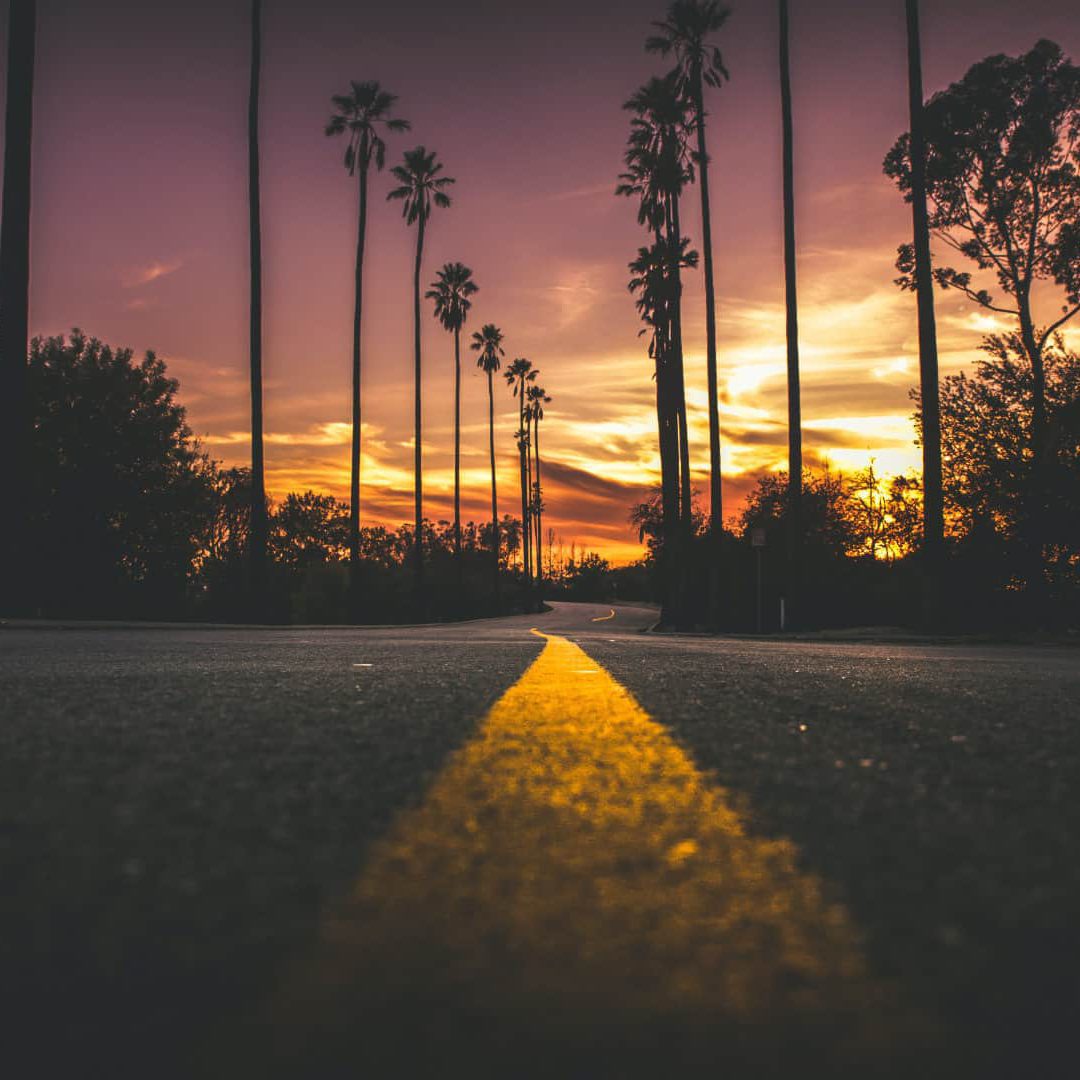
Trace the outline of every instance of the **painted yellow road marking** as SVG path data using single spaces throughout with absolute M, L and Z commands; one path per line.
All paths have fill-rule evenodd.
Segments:
M 452 1028 L 455 1009 L 529 1019 L 540 1025 L 581 1024 L 600 1013 L 634 1024 L 659 1018 L 709 1032 L 759 1023 L 788 1031 L 822 1016 L 861 1047 L 879 1041 L 879 1017 L 894 1010 L 890 992 L 868 976 L 853 920 L 814 876 L 798 868 L 796 847 L 787 840 L 752 837 L 724 791 L 710 783 L 674 741 L 607 672 L 567 639 L 543 634 L 547 643 L 537 660 L 491 709 L 471 742 L 451 756 L 420 805 L 402 814 L 373 850 L 350 895 L 327 917 L 316 953 L 290 974 L 275 1004 L 273 1026 L 288 1043 L 290 1030 L 309 1047 L 349 1032 L 359 1045 L 379 1034 L 375 1016 L 391 1002 L 413 1002 L 412 1012 Z
M 593 622 L 597 622 L 608 621 L 616 617 L 616 613 L 614 609 L 611 609 L 609 614 L 601 617 L 596 617 L 591 620 Z

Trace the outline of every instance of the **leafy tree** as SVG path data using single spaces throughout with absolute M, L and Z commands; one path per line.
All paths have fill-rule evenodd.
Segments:
M 904 557 L 919 546 L 918 524 L 921 514 L 921 499 L 916 495 L 921 489 L 919 478 L 905 475 L 893 477 L 886 482 L 875 469 L 875 464 L 872 459 L 866 467 L 846 478 L 846 515 L 851 526 L 852 544 L 849 554 L 890 561 Z
M 809 556 L 839 559 L 859 547 L 846 506 L 847 490 L 842 474 L 826 470 L 821 473 L 807 472 L 804 482 L 802 505 L 803 541 Z M 790 520 L 790 489 L 786 473 L 781 471 L 766 474 L 759 478 L 757 487 L 749 494 L 739 520 L 742 533 L 747 536 L 753 528 L 764 528 L 769 536 L 769 546 L 783 549 Z
M 200 563 L 212 561 L 223 567 L 235 578 L 242 577 L 243 558 L 250 550 L 251 512 L 250 494 L 252 483 L 249 469 L 236 467 L 227 469 L 215 469 L 212 476 L 213 508 L 205 540 L 205 553 Z
M 470 348 L 478 353 L 477 366 L 486 373 L 489 405 L 489 442 L 492 513 L 490 532 L 490 544 L 493 555 L 495 592 L 498 596 L 499 584 L 500 547 L 498 540 L 498 521 L 495 440 L 494 435 L 494 403 L 493 382 L 494 374 L 499 371 L 501 359 L 504 355 L 502 331 L 493 324 L 485 324 L 481 330 L 473 333 Z
M 461 544 L 460 495 L 460 412 L 461 388 L 460 334 L 471 306 L 471 297 L 479 290 L 472 278 L 472 271 L 461 262 L 445 264 L 437 274 L 437 278 L 425 296 L 434 301 L 435 314 L 444 328 L 454 336 L 455 387 L 454 408 L 454 544 L 455 552 L 460 564 Z
M 30 263 L 32 124 L 36 21 L 35 0 L 10 0 L 8 14 L 7 84 L 2 213 L 0 228 L 0 431 L 4 461 L 9 465 L 7 492 L 9 508 L 4 527 L 0 532 L 0 599 L 19 611 L 25 606 L 27 588 L 21 559 L 27 541 L 25 511 L 27 495 L 24 470 L 17 464 L 25 460 L 29 437 L 27 398 L 27 354 Z
M 359 204 L 355 276 L 352 363 L 352 432 L 350 498 L 350 571 L 354 605 L 357 599 L 360 552 L 359 500 L 361 435 L 361 332 L 363 301 L 363 268 L 366 231 L 368 175 L 372 163 L 380 172 L 384 166 L 386 149 L 382 131 L 398 133 L 409 130 L 410 122 L 390 115 L 398 97 L 386 91 L 375 81 L 351 81 L 349 94 L 332 96 L 335 109 L 326 127 L 326 136 L 347 135 L 344 164 L 350 176 L 358 176 Z
M 113 349 L 75 329 L 70 336 L 33 340 L 28 373 L 33 428 L 28 472 L 33 556 L 41 569 L 39 598 L 44 611 L 93 614 L 180 612 L 198 552 L 205 550 L 213 508 L 214 470 L 192 438 L 183 409 L 175 400 L 178 384 L 167 376 L 165 364 L 150 351 L 138 362 L 130 349 Z
M 979 539 L 984 546 L 993 538 L 996 566 L 1008 577 L 1025 574 L 1023 551 L 1030 528 L 1031 496 L 1034 472 L 1040 468 L 1029 439 L 1034 410 L 1033 373 L 1021 334 L 992 335 L 984 343 L 985 357 L 977 362 L 973 374 L 963 372 L 946 377 L 941 383 L 941 415 L 943 448 L 945 513 L 950 535 L 959 540 Z M 1051 570 L 1057 579 L 1076 579 L 1080 542 L 1080 355 L 1067 350 L 1058 335 L 1043 349 L 1048 461 L 1041 466 L 1046 480 L 1046 500 L 1040 512 Z M 922 427 L 921 401 L 915 392 L 917 429 Z
M 423 563 L 422 450 L 421 270 L 426 225 L 433 207 L 450 208 L 451 199 L 444 189 L 455 182 L 452 178 L 440 175 L 443 169 L 434 152 L 428 152 L 423 145 L 405 153 L 403 163 L 393 167 L 392 172 L 399 185 L 388 193 L 387 199 L 401 201 L 406 225 L 417 224 L 417 238 L 413 280 L 414 292 L 414 433 L 415 509 L 415 567 L 418 585 L 421 579 Z
M 295 569 L 318 563 L 340 561 L 349 551 L 349 534 L 348 507 L 333 497 L 309 491 L 300 494 L 291 492 L 276 509 L 272 522 L 272 542 L 275 560 L 283 565 Z
M 969 260 L 977 272 L 991 274 L 1004 298 L 996 297 L 967 271 L 939 265 L 932 273 L 940 287 L 959 290 L 982 308 L 1015 319 L 1017 339 L 1032 374 L 1029 443 L 1036 462 L 1030 492 L 1027 586 L 1037 592 L 1042 586 L 1042 562 L 1049 524 L 1042 516 L 1055 448 L 1048 439 L 1046 368 L 1045 354 L 1055 332 L 1080 311 L 1080 70 L 1065 58 L 1057 45 L 1044 39 L 1019 58 L 996 54 L 974 65 L 961 80 L 933 97 L 922 112 L 930 227 L 941 242 Z M 885 171 L 907 195 L 913 191 L 910 135 L 902 135 L 885 160 Z M 1040 320 L 1034 308 L 1035 286 L 1048 281 L 1060 287 L 1064 302 L 1057 313 Z M 897 262 L 902 288 L 917 288 L 918 277 L 912 245 L 903 245 Z
M 709 158 L 706 145 L 706 113 L 704 101 L 704 86 L 718 88 L 730 77 L 718 48 L 709 44 L 709 39 L 721 30 L 730 14 L 730 9 L 714 0 L 675 0 L 670 4 L 665 20 L 653 24 L 658 33 L 647 40 L 645 49 L 666 56 L 673 54 L 677 61 L 678 90 L 690 101 L 692 127 L 696 137 L 696 162 L 700 171 L 700 185 L 706 312 L 706 355 L 709 407 L 710 453 L 710 527 L 718 539 L 722 533 L 721 457 L 716 332 L 716 313 L 712 252 L 709 176 Z

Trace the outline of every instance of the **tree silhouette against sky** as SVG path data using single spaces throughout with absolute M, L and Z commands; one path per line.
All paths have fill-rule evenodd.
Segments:
M 939 242 L 969 260 L 978 274 L 992 277 L 1008 300 L 998 299 L 968 270 L 939 265 L 931 273 L 940 287 L 960 291 L 983 309 L 1013 320 L 1032 373 L 1032 407 L 1029 448 L 1036 467 L 1029 494 L 1026 529 L 1029 552 L 1027 587 L 1035 593 L 1043 588 L 1046 480 L 1056 448 L 1048 441 L 1044 361 L 1043 354 L 1054 333 L 1080 312 L 1080 67 L 1069 62 L 1056 44 L 1043 40 L 1021 57 L 991 56 L 972 66 L 962 79 L 931 98 L 920 112 L 925 146 L 929 229 Z M 885 159 L 884 168 L 907 198 L 914 198 L 917 181 L 911 133 L 901 135 Z M 921 263 L 929 263 L 910 243 L 899 248 L 897 284 L 906 289 L 918 289 Z M 1057 312 L 1040 317 L 1035 307 L 1035 286 L 1042 281 L 1056 284 L 1062 293 Z
M 665 20 L 653 23 L 657 33 L 646 40 L 646 49 L 664 56 L 675 55 L 681 92 L 689 102 L 696 143 L 695 162 L 699 169 L 706 320 L 706 353 L 710 462 L 710 528 L 714 543 L 714 556 L 719 564 L 723 523 L 715 285 L 713 269 L 711 216 L 704 91 L 706 86 L 718 89 L 729 76 L 718 48 L 710 44 L 710 39 L 721 30 L 730 14 L 730 9 L 714 0 L 676 0 L 669 6 Z M 714 622 L 718 615 L 718 567 L 711 573 L 710 598 Z
M 519 454 L 522 518 L 523 571 L 526 581 L 530 580 L 532 571 L 531 550 L 532 531 L 530 525 L 529 500 L 530 483 L 529 442 L 529 431 L 526 419 L 527 397 L 527 384 L 534 383 L 539 373 L 527 358 L 519 357 L 513 360 L 504 373 L 504 377 L 519 405 L 519 422 L 515 436 Z
M 405 153 L 403 163 L 393 167 L 392 173 L 400 185 L 388 193 L 387 199 L 402 201 L 405 224 L 418 226 L 413 279 L 414 303 L 414 481 L 415 505 L 415 563 L 418 586 L 421 580 L 423 569 L 422 415 L 421 292 L 421 272 L 426 225 L 433 207 L 450 208 L 451 198 L 443 189 L 454 183 L 454 179 L 440 175 L 444 166 L 437 161 L 435 152 L 428 152 L 423 145 Z
M 446 263 L 437 273 L 437 279 L 426 294 L 427 298 L 434 301 L 434 314 L 444 328 L 453 335 L 455 375 L 454 392 L 454 539 L 455 555 L 460 569 L 461 547 L 460 481 L 460 440 L 461 379 L 460 334 L 471 306 L 471 297 L 479 290 L 472 278 L 472 271 L 461 262 Z
M 502 331 L 494 324 L 484 324 L 481 330 L 473 333 L 471 349 L 478 353 L 477 366 L 486 373 L 487 381 L 489 416 L 489 442 L 492 520 L 491 524 L 494 580 L 496 595 L 499 595 L 500 527 L 498 514 L 494 411 L 494 374 L 500 370 L 501 359 L 504 355 Z
M 363 271 L 367 216 L 368 173 L 373 162 L 378 171 L 384 167 L 386 147 L 381 134 L 382 130 L 398 133 L 409 130 L 409 121 L 390 116 L 398 97 L 383 90 L 377 81 L 352 82 L 349 94 L 332 96 L 335 109 L 326 127 L 327 136 L 347 136 L 344 164 L 350 176 L 358 176 L 358 222 L 355 267 L 354 312 L 352 346 L 352 438 L 350 466 L 350 583 L 353 605 L 359 599 L 360 539 L 361 385 L 362 372 L 361 337 L 363 302 Z

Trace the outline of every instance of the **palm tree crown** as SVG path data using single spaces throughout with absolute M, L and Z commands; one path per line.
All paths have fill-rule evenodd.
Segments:
M 721 29 L 730 15 L 730 9 L 716 0 L 675 0 L 669 6 L 666 19 L 652 23 L 658 33 L 647 38 L 645 49 L 666 56 L 674 53 L 678 66 L 677 70 L 683 87 L 688 88 L 700 77 L 708 86 L 717 87 L 730 76 L 723 63 L 720 49 L 707 45 L 707 38 Z
M 419 146 L 404 154 L 404 163 L 393 167 L 391 171 L 400 186 L 390 191 L 387 196 L 389 200 L 403 200 L 403 214 L 408 225 L 427 220 L 430 216 L 432 203 L 441 208 L 448 208 L 452 201 L 443 189 L 447 186 L 454 183 L 455 179 L 439 175 L 444 166 L 437 161 L 435 152 L 428 152 L 424 146 Z
M 543 405 L 551 402 L 551 398 L 547 394 L 543 387 L 532 385 L 527 388 L 526 395 L 527 399 L 526 412 L 528 420 L 542 420 L 544 416 Z
M 477 360 L 477 366 L 489 374 L 499 371 L 500 367 L 500 358 L 506 354 L 502 348 L 503 332 L 493 324 L 485 324 L 481 330 L 473 333 L 471 349 L 479 353 Z
M 514 359 L 503 374 L 515 397 L 521 394 L 523 408 L 527 391 L 525 386 L 525 382 L 534 382 L 539 373 L 528 359 L 519 357 Z
M 352 176 L 358 167 L 364 169 L 373 162 L 380 171 L 385 164 L 385 144 L 379 133 L 380 124 L 394 132 L 409 131 L 410 125 L 407 120 L 390 117 L 390 112 L 398 97 L 384 90 L 377 81 L 351 81 L 351 92 L 345 95 L 334 95 L 331 100 L 337 111 L 331 117 L 325 129 L 326 136 L 349 134 L 344 156 L 344 165 Z
M 426 298 L 434 301 L 436 317 L 447 331 L 452 332 L 460 330 L 464 324 L 471 306 L 470 297 L 478 291 L 478 287 L 472 279 L 472 271 L 461 262 L 445 264 L 437 273 L 437 280 L 431 284 L 429 291 L 425 294 Z

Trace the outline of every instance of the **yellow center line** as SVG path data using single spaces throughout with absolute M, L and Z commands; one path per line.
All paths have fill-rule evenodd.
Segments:
M 614 609 L 611 609 L 609 614 L 604 616 L 594 618 L 590 621 L 595 622 L 608 621 L 616 617 L 616 613 Z
M 806 1027 L 808 1017 L 842 1017 L 843 1039 L 865 1046 L 880 1036 L 879 1017 L 896 1011 L 891 992 L 868 976 L 857 929 L 845 908 L 831 899 L 818 878 L 798 868 L 798 850 L 789 840 L 752 837 L 724 791 L 712 783 L 627 691 L 578 646 L 559 636 L 539 634 L 547 640 L 540 657 L 488 712 L 472 741 L 451 756 L 419 805 L 402 813 L 374 848 L 351 892 L 325 919 L 318 948 L 290 973 L 275 1001 L 273 1023 L 282 1044 L 311 1045 L 310 1032 L 352 1032 L 357 1044 L 373 1038 L 374 1018 L 392 1002 L 420 1001 L 412 1012 L 445 1024 L 460 1009 L 520 1018 L 558 1032 L 596 1018 L 666 1018 L 710 1033 L 749 1022 Z

